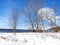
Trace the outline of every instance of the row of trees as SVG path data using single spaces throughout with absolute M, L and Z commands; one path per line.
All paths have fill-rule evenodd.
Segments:
M 28 23 L 31 27 L 31 30 L 34 32 L 35 29 L 37 32 L 46 32 L 44 31 L 45 29 L 44 16 L 46 19 L 47 20 L 48 20 L 51 25 L 51 27 L 56 27 L 57 26 L 56 23 L 56 15 L 54 13 L 53 16 L 50 17 L 47 13 L 46 11 L 43 15 L 43 11 L 42 8 L 46 6 L 45 1 L 43 0 L 37 0 L 37 4 L 35 0 L 35 3 L 34 0 L 28 0 L 27 3 L 26 7 L 24 7 L 23 14 L 24 12 L 26 19 L 27 17 Z M 19 17 L 19 10 L 15 9 L 14 8 L 13 13 L 11 16 L 11 21 L 10 21 L 12 26 L 14 30 L 14 34 L 16 32 L 16 28 L 18 23 Z M 55 9 L 52 11 L 56 12 L 56 10 L 55 3 L 51 4 L 53 5 L 53 9 Z M 38 13 L 38 11 L 40 8 L 40 13 Z M 52 18 L 51 19 L 51 17 L 52 17 Z
M 41 8 L 46 7 L 45 1 L 44 0 L 38 0 L 37 4 L 36 2 L 34 2 L 33 0 L 29 0 L 29 2 L 27 2 L 28 4 L 27 7 L 24 7 L 24 11 L 25 11 L 26 17 L 28 17 L 29 20 L 29 24 L 31 24 L 31 27 L 34 32 L 34 29 L 36 29 L 36 31 L 38 31 L 38 32 L 40 31 L 41 32 L 42 30 L 45 30 L 45 22 L 44 22 L 44 16 L 46 18 L 46 20 L 48 20 L 50 24 L 51 27 L 56 27 L 57 25 L 56 25 L 56 14 L 55 13 L 56 13 L 56 7 L 55 7 L 55 2 L 53 2 L 52 6 L 53 5 L 53 7 L 52 10 L 50 10 L 54 12 L 54 14 L 49 15 L 47 12 L 49 11 L 46 11 L 44 14 L 43 9 Z M 40 9 L 40 12 L 38 13 L 38 10 Z M 32 17 L 31 15 L 33 15 L 33 18 Z M 33 13 L 35 13 L 33 14 Z M 34 20 L 33 19 L 34 19 Z

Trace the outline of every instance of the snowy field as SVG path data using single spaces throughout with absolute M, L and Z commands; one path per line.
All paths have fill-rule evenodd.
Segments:
M 60 33 L 16 33 L 15 37 L 13 33 L 0 33 L 0 45 L 60 45 Z

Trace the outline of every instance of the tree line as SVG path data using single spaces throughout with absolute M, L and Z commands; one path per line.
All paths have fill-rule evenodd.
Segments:
M 27 0 L 29 1 L 25 0 L 27 1 L 24 8 L 23 9 L 23 14 L 26 14 L 24 16 L 26 17 L 28 21 L 26 22 L 32 27 L 30 28 L 32 31 L 33 33 L 35 29 L 37 33 L 38 32 L 45 32 L 45 27 L 46 29 L 44 19 L 44 15 L 46 19 L 47 20 L 49 21 L 49 26 L 52 27 L 58 27 L 58 25 L 56 23 L 56 15 L 54 13 L 53 16 L 50 17 L 47 13 L 46 11 L 43 16 L 42 8 L 45 7 L 46 7 L 46 5 L 45 0 L 37 0 L 37 2 L 33 0 Z M 12 27 L 14 30 L 14 35 L 16 33 L 17 23 L 18 25 L 18 20 L 21 20 L 19 18 L 20 14 L 19 16 L 19 10 L 16 8 L 12 10 L 12 15 L 10 17 L 10 23 Z M 52 8 L 55 13 L 56 13 L 56 9 L 57 10 L 55 3 L 56 4 L 54 1 L 52 4 L 53 7 Z M 40 15 L 38 12 L 39 8 L 40 10 Z M 54 28 L 54 30 L 55 30 L 55 29 Z M 58 30 L 58 29 L 57 28 L 57 30 Z

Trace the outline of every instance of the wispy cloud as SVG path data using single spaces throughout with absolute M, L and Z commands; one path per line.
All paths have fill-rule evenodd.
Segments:
M 56 23 L 59 27 L 60 25 L 60 15 L 58 16 L 56 16 Z
M 8 24 L 8 20 L 7 19 L 9 18 L 5 17 L 1 17 L 0 15 L 0 28 L 8 28 L 9 27 Z
M 11 14 L 11 10 L 7 9 L 4 9 L 2 13 L 0 15 L 0 28 L 9 28 L 9 17 Z

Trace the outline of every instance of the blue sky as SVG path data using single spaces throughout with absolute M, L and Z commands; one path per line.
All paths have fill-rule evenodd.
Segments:
M 20 21 L 18 22 L 19 23 L 18 28 L 22 29 L 23 28 L 23 29 L 26 28 L 26 22 L 25 22 L 25 17 L 23 16 L 24 14 L 23 14 L 23 9 L 25 7 L 25 4 L 28 4 L 26 3 L 28 0 L 0 0 L 0 28 L 10 28 L 8 19 L 9 19 L 9 15 L 11 15 L 11 11 L 13 8 L 18 8 L 20 10 L 20 14 L 19 15 L 20 15 Z M 53 6 L 51 5 L 54 1 L 56 2 L 56 6 L 58 11 L 57 11 L 57 16 L 60 16 L 60 11 L 59 11 L 60 10 L 59 8 L 60 8 L 60 0 L 45 0 L 45 2 L 47 4 L 46 7 L 50 7 L 51 8 Z M 36 0 L 37 1 L 37 0 Z M 37 2 L 36 3 L 37 3 Z M 58 23 L 59 23 L 59 22 Z

